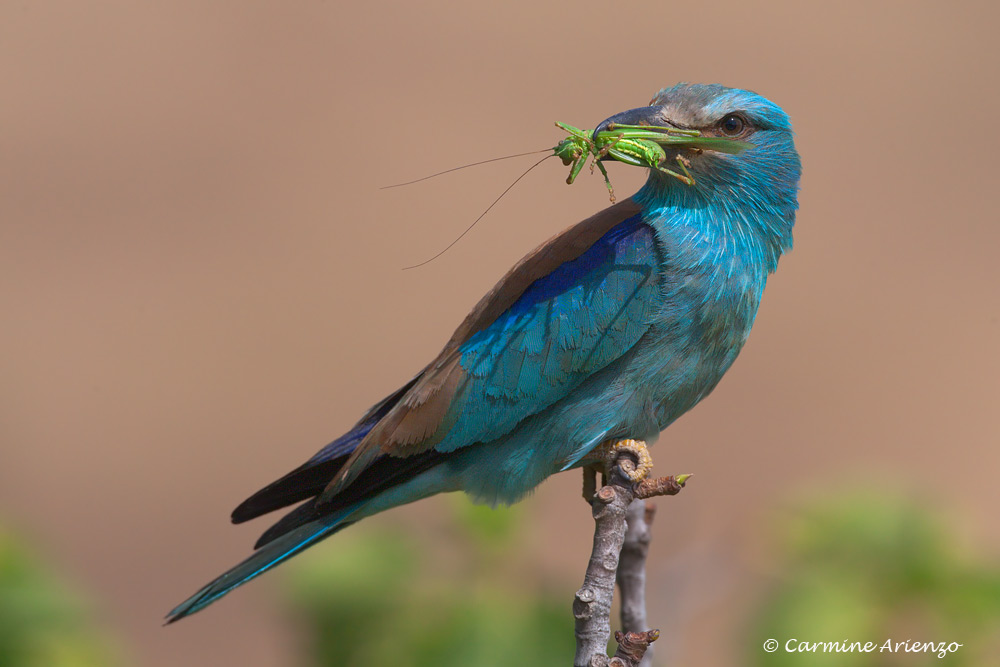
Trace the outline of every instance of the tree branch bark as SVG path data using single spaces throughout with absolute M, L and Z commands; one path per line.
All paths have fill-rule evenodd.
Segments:
M 577 645 L 574 667 L 640 667 L 651 643 L 660 635 L 658 630 L 646 631 L 645 594 L 645 563 L 649 542 L 649 524 L 653 515 L 640 500 L 657 495 L 674 495 L 680 491 L 689 475 L 633 481 L 637 467 L 649 460 L 643 443 L 632 443 L 628 446 L 617 443 L 602 486 L 593 496 L 591 504 L 595 523 L 593 547 L 583 585 L 577 592 L 573 604 Z M 622 621 L 626 631 L 614 634 L 620 646 L 612 659 L 607 657 L 607 647 L 610 637 L 610 612 L 616 580 L 620 583 L 623 595 Z M 585 494 L 597 484 L 588 485 L 588 475 L 594 475 L 593 468 L 585 468 Z M 630 532 L 627 519 L 631 509 L 633 519 Z M 631 535 L 623 552 L 628 531 Z
M 621 597 L 621 628 L 626 633 L 643 633 L 649 626 L 647 622 L 645 593 L 646 581 L 646 572 L 645 567 L 651 539 L 651 525 L 656 508 L 652 501 L 637 498 L 628 506 L 625 518 L 627 526 L 617 572 L 617 582 Z M 643 667 L 652 667 L 653 646 L 649 646 L 639 665 Z

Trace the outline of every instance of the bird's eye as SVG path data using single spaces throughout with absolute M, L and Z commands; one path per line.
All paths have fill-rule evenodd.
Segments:
M 729 136 L 736 136 L 741 134 L 745 129 L 746 123 L 742 117 L 737 114 L 728 114 L 720 121 L 719 126 L 722 132 Z

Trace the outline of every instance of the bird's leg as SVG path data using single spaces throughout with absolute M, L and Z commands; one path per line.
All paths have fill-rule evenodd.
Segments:
M 582 468 L 583 474 L 583 486 L 582 495 L 587 504 L 591 505 L 597 490 L 597 482 L 596 478 L 598 471 L 598 467 L 593 465 L 587 465 Z

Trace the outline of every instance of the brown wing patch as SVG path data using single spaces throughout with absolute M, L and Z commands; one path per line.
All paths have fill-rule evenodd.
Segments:
M 458 347 L 478 331 L 488 326 L 514 303 L 535 280 L 550 273 L 563 263 L 576 259 L 614 226 L 640 212 L 640 208 L 630 197 L 568 228 L 540 245 L 514 265 L 480 301 L 458 327 L 439 357 Z
M 405 456 L 427 450 L 433 435 L 438 432 L 459 386 L 465 378 L 465 373 L 460 364 L 460 356 L 456 349 L 432 371 L 424 375 L 421 380 L 403 399 L 395 412 L 399 412 L 398 419 L 392 412 L 374 428 L 375 436 L 372 441 L 379 442 L 381 452 L 395 456 Z M 394 417 L 392 424 L 388 423 L 388 417 Z
M 576 259 L 614 226 L 639 213 L 641 209 L 632 199 L 628 198 L 586 219 L 551 238 L 520 260 L 480 301 L 463 321 L 435 360 L 425 368 L 408 391 L 396 405 L 368 434 L 324 491 L 321 497 L 331 497 L 347 486 L 381 454 L 403 457 L 426 451 L 436 444 L 448 427 L 444 420 L 466 376 L 460 364 L 459 347 L 474 334 L 487 327 L 514 303 L 535 280 L 550 273 L 563 263 Z

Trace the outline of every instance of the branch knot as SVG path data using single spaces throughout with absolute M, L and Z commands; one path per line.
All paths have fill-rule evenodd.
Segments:
M 614 657 L 609 661 L 609 667 L 637 667 L 641 662 L 651 643 L 659 639 L 660 633 L 658 629 L 641 632 L 628 632 L 616 631 L 614 636 L 619 645 Z

